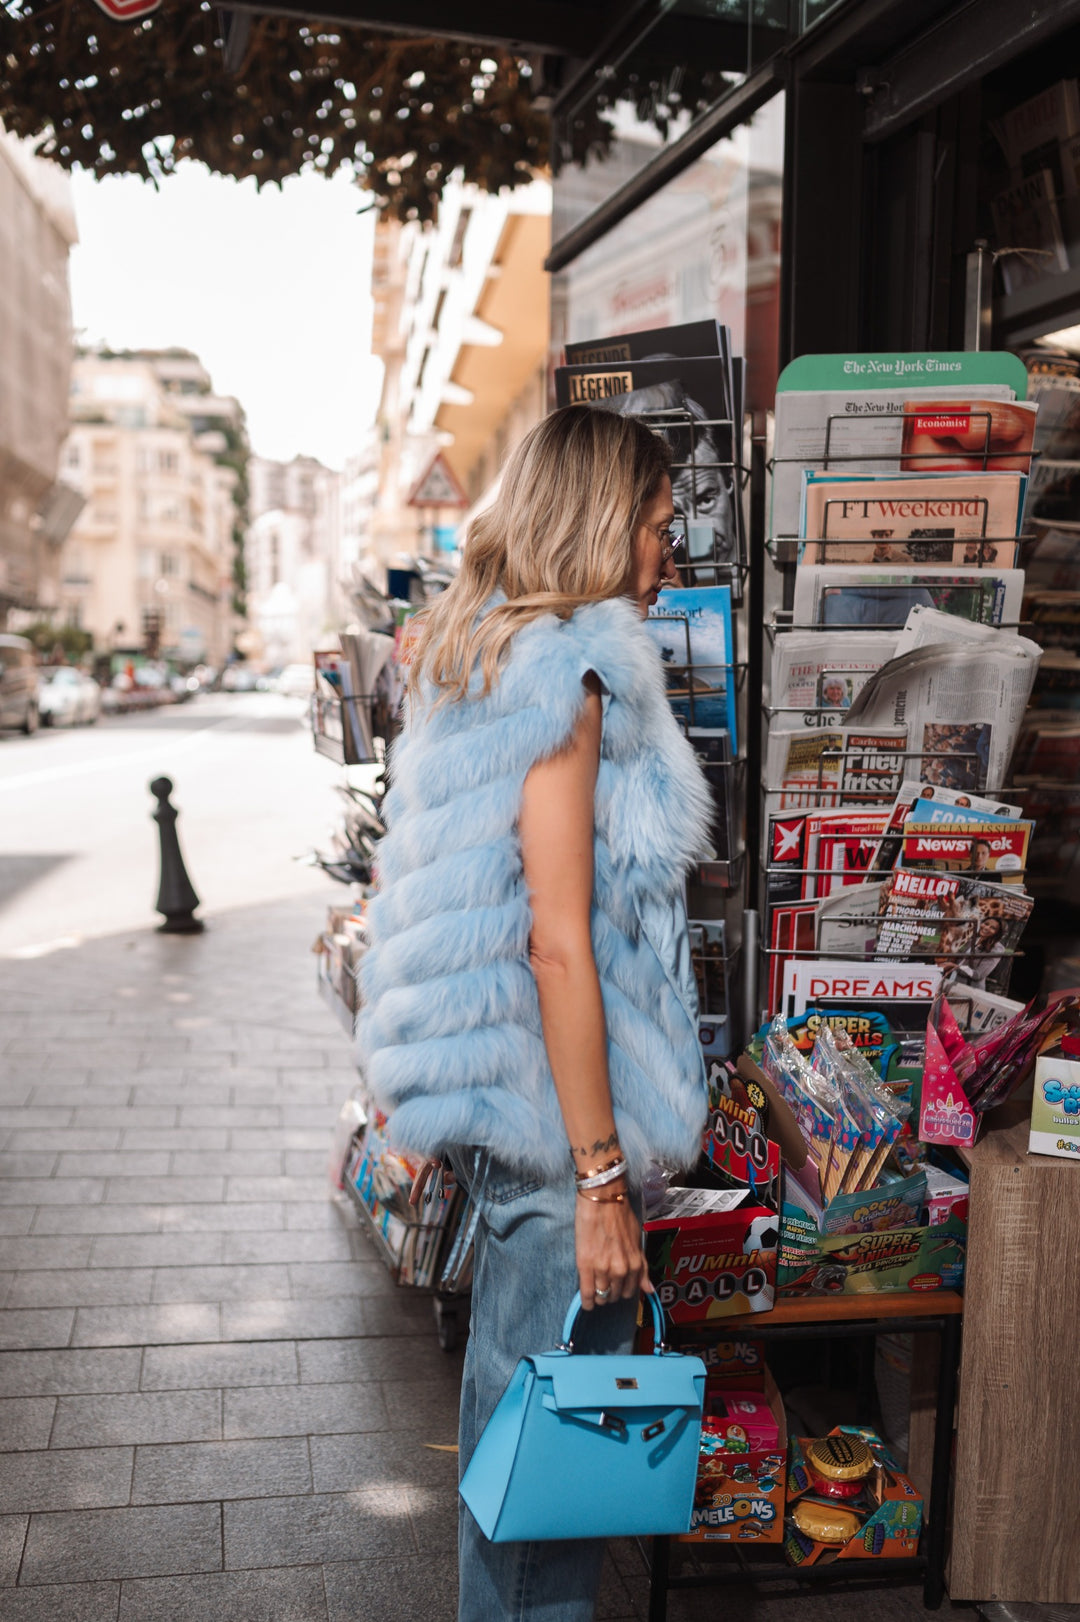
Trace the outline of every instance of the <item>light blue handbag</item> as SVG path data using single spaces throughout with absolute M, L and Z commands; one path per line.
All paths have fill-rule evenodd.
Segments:
M 689 1530 L 696 1480 L 706 1369 L 701 1359 L 669 1351 L 663 1344 L 663 1315 L 655 1294 L 647 1296 L 653 1311 L 656 1348 L 652 1355 L 575 1355 L 571 1336 L 582 1301 L 578 1293 L 571 1303 L 557 1350 L 522 1358 L 482 1434 L 460 1484 L 460 1494 L 486 1537 L 493 1542 L 595 1538 L 678 1533 Z

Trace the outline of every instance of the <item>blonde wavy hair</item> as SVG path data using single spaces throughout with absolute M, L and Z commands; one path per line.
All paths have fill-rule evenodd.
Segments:
M 643 507 L 656 496 L 670 465 L 669 447 L 639 419 L 585 406 L 571 406 L 552 412 L 531 430 L 507 461 L 496 500 L 472 521 L 465 541 L 460 572 L 450 587 L 417 617 L 418 628 L 411 652 L 409 691 L 415 698 L 424 679 L 438 691 L 438 702 L 467 698 L 473 672 L 479 661 L 483 695 L 491 690 L 515 632 L 545 613 L 567 618 L 579 606 L 625 594 L 631 590 L 633 545 Z M 483 608 L 498 589 L 506 598 L 480 617 Z

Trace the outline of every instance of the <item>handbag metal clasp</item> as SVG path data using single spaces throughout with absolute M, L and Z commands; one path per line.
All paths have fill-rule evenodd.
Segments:
M 665 1425 L 663 1420 L 657 1420 L 642 1430 L 641 1435 L 642 1440 L 647 1442 L 664 1433 L 665 1429 Z
M 627 1433 L 627 1426 L 624 1420 L 617 1415 L 602 1410 L 599 1417 L 600 1427 L 611 1431 L 620 1438 L 624 1438 Z

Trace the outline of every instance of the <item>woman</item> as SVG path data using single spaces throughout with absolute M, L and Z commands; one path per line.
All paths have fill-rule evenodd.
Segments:
M 393 751 L 388 833 L 380 847 L 380 892 L 369 908 L 373 943 L 364 963 L 360 1057 L 397 1145 L 423 1156 L 447 1156 L 478 1204 L 471 1332 L 461 1402 L 461 1471 L 521 1355 L 554 1347 L 574 1288 L 580 1288 L 579 1350 L 628 1350 L 640 1291 L 649 1287 L 640 1228 L 640 1185 L 652 1157 L 683 1166 L 697 1157 L 706 1094 L 680 882 L 687 863 L 708 853 L 709 790 L 666 704 L 660 661 L 641 622 L 665 580 L 676 578 L 668 532 L 674 516 L 666 446 L 635 419 L 573 406 L 541 421 L 509 460 L 496 503 L 473 522 L 458 579 L 426 612 L 413 656 L 406 726 Z M 603 1551 L 601 1542 L 489 1544 L 463 1506 L 459 1533 L 461 1622 L 527 1618 L 580 1622 L 592 1616 Z

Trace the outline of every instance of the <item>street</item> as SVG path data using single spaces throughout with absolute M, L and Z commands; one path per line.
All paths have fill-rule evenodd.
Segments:
M 337 813 L 332 787 L 339 769 L 313 751 L 302 700 L 258 693 L 204 695 L 182 705 L 101 720 L 90 728 L 43 730 L 30 739 L 13 732 L 0 734 L 0 956 L 51 951 L 91 938 L 158 922 L 152 906 L 157 892 L 157 833 L 148 783 L 162 773 L 174 780 L 182 849 L 206 919 L 232 908 L 302 895 L 331 894 L 338 888 L 318 870 L 296 861 L 324 838 Z

